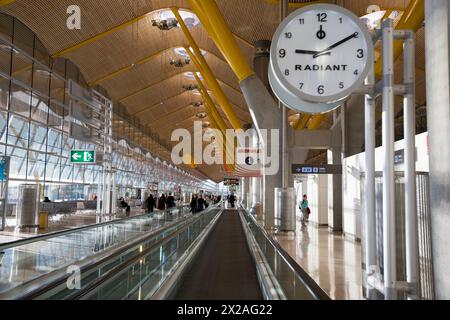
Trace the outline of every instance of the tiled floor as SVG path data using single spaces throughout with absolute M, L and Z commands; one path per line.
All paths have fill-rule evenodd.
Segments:
M 297 262 L 318 284 L 332 299 L 343 300 L 358 300 L 363 299 L 362 290 L 361 257 L 361 247 L 360 243 L 328 232 L 328 228 L 321 228 L 311 225 L 302 228 L 298 223 L 296 233 L 273 235 L 280 244 Z

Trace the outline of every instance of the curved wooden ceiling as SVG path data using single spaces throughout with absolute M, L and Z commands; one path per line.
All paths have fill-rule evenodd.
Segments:
M 196 118 L 195 113 L 203 109 L 191 107 L 191 103 L 202 99 L 191 92 L 185 91 L 182 86 L 195 83 L 183 76 L 184 72 L 196 70 L 193 62 L 181 69 L 170 65 L 174 47 L 189 45 L 180 29 L 162 31 L 152 26 L 151 17 L 145 15 L 156 10 L 173 6 L 190 9 L 189 1 L 182 0 L 33 0 L 31 5 L 30 0 L 18 0 L 1 8 L 5 12 L 18 18 L 35 32 L 52 56 L 61 53 L 79 67 L 88 83 L 99 85 L 106 89 L 115 102 L 120 101 L 127 109 L 129 113 L 137 116 L 165 139 L 170 142 L 170 131 L 181 124 L 189 127 Z M 272 1 L 260 0 L 216 0 L 218 5 L 236 38 L 248 62 L 251 66 L 254 54 L 254 43 L 258 40 L 271 39 L 279 21 L 279 9 Z M 199 47 L 207 51 L 206 59 L 232 105 L 235 112 L 242 122 L 251 122 L 251 118 L 237 80 L 234 74 L 217 48 L 201 25 L 190 30 Z M 393 1 L 381 0 L 373 1 L 365 0 L 337 1 L 359 15 L 364 15 L 368 5 L 374 2 L 382 6 L 405 8 L 409 1 L 401 0 Z M 82 30 L 70 30 L 66 29 L 67 7 L 74 4 L 79 5 L 82 11 Z M 221 180 L 223 176 L 219 169 L 204 167 L 203 171 L 216 181 Z M 296 117 L 294 112 L 290 112 L 291 120 Z M 88 40 L 90 42 L 80 46 L 76 46 Z M 125 24 L 137 18 L 137 22 Z

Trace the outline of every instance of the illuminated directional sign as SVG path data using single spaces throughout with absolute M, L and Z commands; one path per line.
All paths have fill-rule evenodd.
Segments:
M 315 165 L 297 164 L 293 164 L 292 167 L 292 173 L 295 174 L 342 174 L 342 165 Z
M 85 164 L 89 164 L 97 162 L 96 161 L 96 156 L 95 151 L 83 150 L 72 150 L 71 152 L 70 159 L 71 163 Z

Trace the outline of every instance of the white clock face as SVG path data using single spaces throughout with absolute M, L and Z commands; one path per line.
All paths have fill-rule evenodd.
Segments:
M 361 84 L 367 74 L 368 61 L 373 57 L 373 49 L 371 40 L 363 26 L 355 16 L 351 16 L 345 9 L 336 6 L 324 5 L 318 5 L 311 9 L 300 10 L 291 14 L 278 30 L 272 46 L 272 66 L 277 76 L 286 88 L 290 87 L 290 91 L 297 91 L 299 96 L 306 101 L 315 102 L 331 102 L 341 100 L 348 96 L 355 87 Z

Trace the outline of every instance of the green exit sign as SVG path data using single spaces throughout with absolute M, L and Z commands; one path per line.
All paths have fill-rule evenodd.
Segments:
M 72 150 L 71 152 L 70 159 L 71 163 L 87 164 L 94 163 L 96 162 L 96 158 L 95 151 L 81 150 Z

